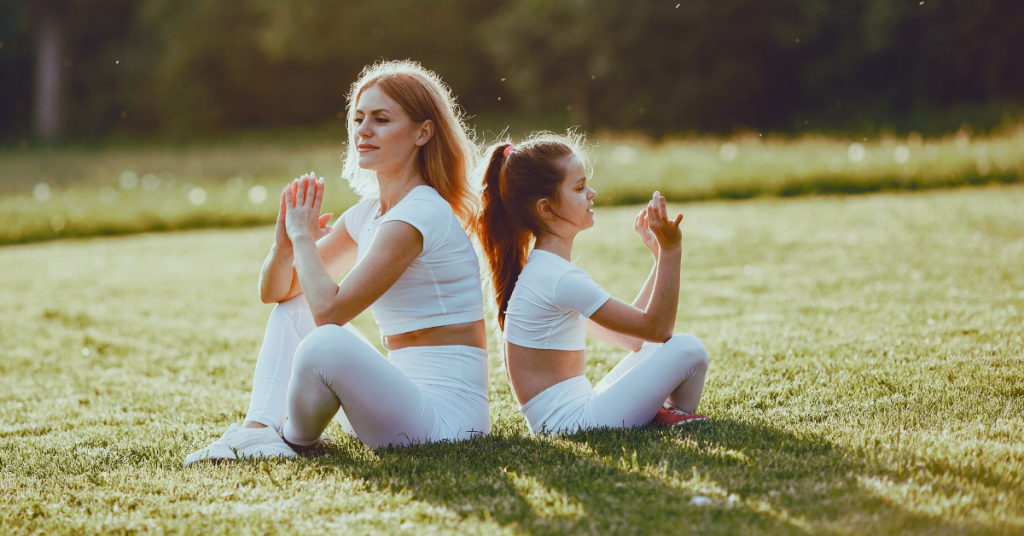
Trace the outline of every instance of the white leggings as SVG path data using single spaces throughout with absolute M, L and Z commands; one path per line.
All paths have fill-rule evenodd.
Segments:
M 390 360 L 385 358 L 352 326 L 327 325 L 316 327 L 304 296 L 299 296 L 276 306 L 271 314 L 254 375 L 252 398 L 246 419 L 278 429 L 290 443 L 309 446 L 317 441 L 332 418 L 336 418 L 345 430 L 372 448 L 447 440 L 462 440 L 490 431 L 487 391 L 487 352 L 479 348 L 463 346 L 410 347 L 390 352 Z
M 695 413 L 701 398 L 708 365 L 708 354 L 702 343 L 693 335 L 681 334 L 662 344 L 645 343 L 639 351 L 629 353 L 593 388 L 585 376 L 580 376 L 558 383 L 537 395 L 521 408 L 533 433 L 573 431 L 604 427 L 627 428 L 648 424 L 665 401 L 686 413 Z

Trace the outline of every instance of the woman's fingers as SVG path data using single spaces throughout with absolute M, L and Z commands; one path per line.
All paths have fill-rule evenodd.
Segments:
M 321 179 L 315 181 L 316 187 L 316 193 L 313 204 L 313 214 L 319 214 L 322 206 L 325 187 L 324 181 Z
M 294 208 L 294 191 L 292 187 L 286 188 L 284 193 L 285 195 L 285 206 L 289 208 Z
M 677 227 L 679 226 L 684 217 L 681 213 L 679 215 L 678 213 L 673 223 L 674 226 Z
M 329 223 L 333 213 L 329 213 L 322 215 L 319 219 L 319 228 L 327 228 L 327 224 Z

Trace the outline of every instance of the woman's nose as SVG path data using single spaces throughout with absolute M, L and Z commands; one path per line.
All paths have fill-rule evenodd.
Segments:
M 359 125 L 356 131 L 357 135 L 364 138 L 370 137 L 372 134 L 372 127 L 369 120 L 364 119 Z

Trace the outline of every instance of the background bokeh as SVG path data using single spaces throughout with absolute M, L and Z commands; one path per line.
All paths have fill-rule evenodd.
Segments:
M 349 85 L 365 65 L 380 59 L 412 58 L 435 70 L 451 85 L 469 114 L 480 117 L 534 116 L 537 125 L 576 124 L 589 131 L 607 129 L 659 136 L 700 132 L 726 134 L 742 131 L 873 133 L 885 129 L 934 135 L 957 131 L 966 122 L 978 131 L 1019 120 L 1024 98 L 1024 70 L 1019 67 L 1024 46 L 1024 3 L 1014 0 L 775 0 L 638 0 L 634 1 L 556 0 L 339 2 L 332 0 L 6 0 L 0 3 L 0 138 L 7 147 L 40 138 L 91 140 L 143 135 L 180 139 L 235 130 L 324 126 L 337 121 Z

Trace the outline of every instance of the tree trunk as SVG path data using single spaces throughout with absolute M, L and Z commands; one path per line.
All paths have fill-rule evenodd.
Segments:
M 65 11 L 63 2 L 59 0 L 35 0 L 34 5 L 33 28 L 36 40 L 35 44 L 36 54 L 34 97 L 34 124 L 37 135 L 44 139 L 51 139 L 60 135 L 64 127 L 65 115 L 62 108 L 66 78 L 63 53 L 64 53 L 63 18 Z

